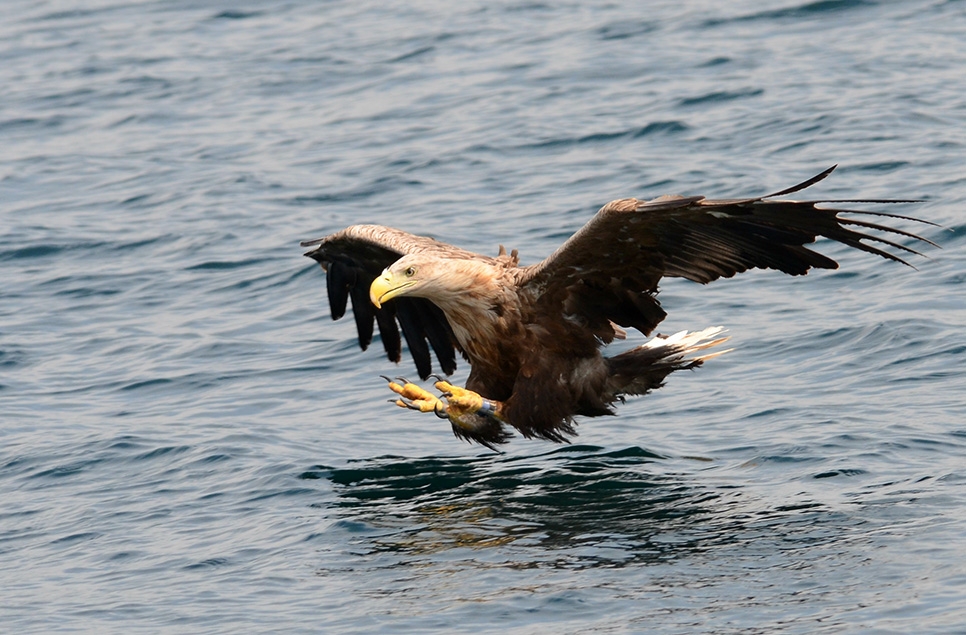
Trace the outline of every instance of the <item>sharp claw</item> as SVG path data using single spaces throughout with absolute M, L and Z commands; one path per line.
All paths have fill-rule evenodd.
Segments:
M 419 411 L 421 409 L 410 401 L 405 399 L 400 398 L 395 400 L 390 399 L 389 402 L 401 407 L 413 410 Z
M 433 373 L 432 373 L 426 378 L 433 378 L 437 381 L 445 381 L 442 377 L 437 374 Z

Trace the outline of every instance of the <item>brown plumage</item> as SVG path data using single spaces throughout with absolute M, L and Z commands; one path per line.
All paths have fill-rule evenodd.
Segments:
M 883 232 L 934 245 L 928 238 L 854 216 L 875 216 L 929 223 L 913 218 L 878 212 L 819 208 L 818 203 L 909 202 L 893 200 L 830 200 L 794 201 L 777 199 L 825 179 L 834 166 L 809 180 L 766 197 L 726 200 L 671 196 L 645 201 L 626 199 L 609 202 L 584 227 L 538 265 L 520 267 L 516 253 L 488 257 L 395 229 L 373 225 L 358 225 L 301 245 L 316 247 L 306 254 L 324 267 L 333 319 L 343 317 L 350 297 L 362 349 L 372 341 L 374 323 L 378 324 L 383 345 L 390 361 L 401 360 L 400 328 L 422 379 L 431 375 L 431 348 L 444 374 L 454 373 L 458 350 L 472 365 L 466 388 L 499 405 L 499 417 L 478 417 L 477 425 L 463 425 L 452 418 L 456 435 L 490 445 L 507 441 L 507 423 L 526 436 L 562 441 L 574 433 L 574 417 L 613 414 L 611 406 L 625 395 L 645 393 L 661 386 L 666 376 L 675 370 L 695 367 L 712 355 L 687 356 L 722 341 L 719 328 L 650 342 L 608 359 L 601 355 L 601 347 L 624 336 L 624 328 L 633 328 L 648 336 L 666 315 L 656 297 L 660 280 L 668 275 L 705 283 L 753 268 L 775 269 L 795 276 L 814 268 L 836 269 L 837 262 L 806 247 L 820 236 L 908 265 L 907 261 L 884 248 L 917 255 L 917 251 L 882 236 Z M 386 281 L 378 296 L 373 281 L 382 276 Z

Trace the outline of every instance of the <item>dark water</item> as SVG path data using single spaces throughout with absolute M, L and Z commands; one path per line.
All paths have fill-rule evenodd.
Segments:
M 9 632 L 363 632 L 966 633 L 966 216 L 966 3 L 954 1 L 892 1 L 591 3 L 116 2 L 4 2 L 0 11 L 0 621 Z M 665 331 L 725 324 L 737 350 L 622 408 L 620 417 L 583 421 L 570 447 L 516 439 L 501 456 L 456 440 L 442 421 L 392 408 L 380 374 L 412 373 L 356 348 L 351 321 L 330 322 L 322 275 L 296 243 L 364 220 L 399 226 L 492 254 L 501 242 L 531 263 L 546 255 L 610 198 L 674 193 L 722 196 L 758 194 L 788 186 L 834 163 L 842 166 L 815 195 L 924 198 L 925 203 L 895 207 L 944 225 L 924 233 L 944 246 L 907 268 L 831 244 L 822 247 L 844 267 L 798 280 L 757 272 L 707 287 L 673 280 L 664 285 Z

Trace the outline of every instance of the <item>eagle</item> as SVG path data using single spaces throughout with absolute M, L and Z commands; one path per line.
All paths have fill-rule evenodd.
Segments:
M 399 363 L 404 336 L 420 379 L 434 378 L 439 396 L 404 378 L 387 379 L 397 405 L 449 419 L 455 436 L 493 449 L 513 437 L 512 428 L 526 437 L 562 442 L 575 435 L 575 418 L 615 414 L 614 405 L 630 395 L 643 395 L 662 386 L 670 372 L 695 368 L 725 350 L 708 351 L 727 340 L 721 327 L 654 337 L 621 353 L 605 357 L 602 350 L 634 329 L 648 337 L 667 315 L 656 297 L 663 277 L 678 277 L 704 284 L 758 267 L 802 276 L 812 269 L 837 269 L 837 262 L 807 247 L 820 236 L 911 267 L 898 253 L 922 256 L 917 250 L 884 237 L 883 233 L 937 246 L 925 237 L 885 224 L 881 218 L 936 224 L 896 214 L 818 206 L 822 204 L 916 202 L 896 199 L 827 199 L 798 201 L 783 198 L 827 178 L 836 165 L 801 183 L 766 196 L 720 200 L 668 194 L 652 200 L 620 199 L 605 204 L 590 221 L 541 262 L 522 267 L 516 249 L 508 253 L 501 244 L 497 257 L 478 254 L 426 237 L 379 225 L 354 225 L 330 235 L 300 243 L 325 271 L 332 319 L 342 318 L 351 299 L 360 348 L 367 349 L 377 324 L 387 358 Z M 433 372 L 431 349 L 444 375 L 454 373 L 459 353 L 471 367 L 465 386 L 455 386 Z

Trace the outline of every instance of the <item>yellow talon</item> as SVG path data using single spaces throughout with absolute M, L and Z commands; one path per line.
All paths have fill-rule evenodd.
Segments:
M 438 416 L 449 419 L 459 426 L 472 429 L 479 424 L 478 418 L 467 415 L 491 416 L 500 419 L 500 404 L 486 401 L 480 394 L 462 387 L 453 385 L 443 379 L 434 383 L 435 387 L 446 401 L 445 403 L 439 398 L 419 386 L 399 377 L 396 382 L 385 376 L 390 389 L 400 397 L 392 402 L 401 407 L 422 412 L 433 412 Z
M 444 409 L 443 403 L 435 396 L 417 385 L 402 379 L 404 383 L 400 384 L 385 378 L 389 383 L 389 388 L 402 397 L 393 402 L 400 407 L 417 410 L 421 412 L 437 412 Z

